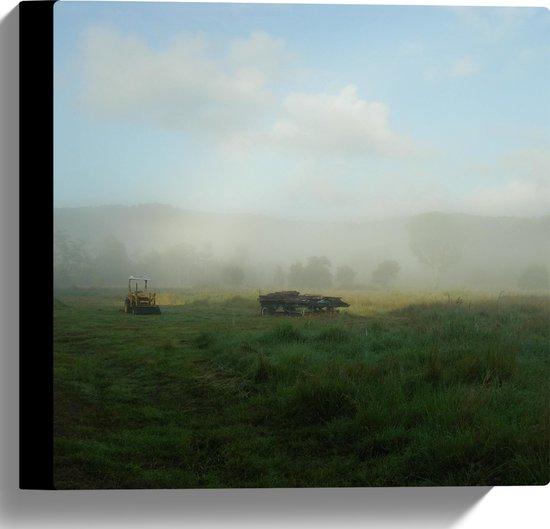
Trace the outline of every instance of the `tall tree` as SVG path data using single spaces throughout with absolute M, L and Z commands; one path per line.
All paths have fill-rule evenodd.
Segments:
M 391 260 L 385 260 L 379 264 L 372 274 L 372 281 L 375 283 L 386 288 L 391 281 L 395 280 L 401 268 L 397 261 Z

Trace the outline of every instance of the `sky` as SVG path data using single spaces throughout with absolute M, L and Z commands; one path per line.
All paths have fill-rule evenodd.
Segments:
M 392 5 L 96 2 L 62 0 L 54 6 L 54 205 L 58 207 L 158 203 L 199 211 L 261 214 L 295 220 L 361 221 L 400 217 L 428 211 L 444 211 L 482 215 L 531 217 L 550 214 L 550 11 L 543 7 L 476 7 Z

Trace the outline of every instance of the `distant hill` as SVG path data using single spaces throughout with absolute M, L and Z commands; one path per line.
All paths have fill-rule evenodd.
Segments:
M 302 222 L 278 219 L 257 215 L 209 213 L 179 209 L 171 206 L 155 204 L 144 204 L 135 206 L 104 206 L 54 209 L 54 229 L 74 240 L 83 241 L 90 250 L 98 247 L 106 237 L 113 237 L 123 243 L 129 255 L 142 255 L 152 251 L 161 252 L 178 245 L 189 245 L 207 250 L 217 258 L 232 262 L 252 265 L 285 266 L 313 255 L 325 255 L 336 266 L 348 264 L 368 276 L 377 263 L 386 259 L 393 259 L 401 263 L 403 279 L 409 274 L 427 274 L 426 270 L 411 251 L 410 229 L 412 217 L 373 222 Z M 451 272 L 457 280 L 468 280 L 477 275 L 486 278 L 492 274 L 503 274 L 531 264 L 548 264 L 550 260 L 550 216 L 536 218 L 490 217 L 442 213 L 432 214 L 434 225 L 441 221 L 452 222 L 457 244 L 460 248 L 459 265 Z
M 227 257 L 237 252 L 243 252 L 255 260 L 264 261 L 266 257 L 284 260 L 298 259 L 319 252 L 334 255 L 340 252 L 347 254 L 360 252 L 365 240 L 382 242 L 389 237 L 393 240 L 405 228 L 406 220 L 390 221 L 382 223 L 332 223 L 287 221 L 258 215 L 209 213 L 178 209 L 170 206 L 153 204 L 134 206 L 107 206 L 72 208 L 55 208 L 54 213 L 54 227 L 73 238 L 85 241 L 93 248 L 107 236 L 113 236 L 125 244 L 129 252 L 160 250 L 180 244 L 187 244 L 209 247 L 215 254 Z M 382 230 L 386 235 L 380 238 Z

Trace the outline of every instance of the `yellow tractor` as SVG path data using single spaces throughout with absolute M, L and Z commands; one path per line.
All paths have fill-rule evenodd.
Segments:
M 142 276 L 132 276 L 129 277 L 128 284 L 128 293 L 124 303 L 124 312 L 136 314 L 161 314 L 160 308 L 156 303 L 156 293 L 148 291 L 148 286 L 149 278 Z

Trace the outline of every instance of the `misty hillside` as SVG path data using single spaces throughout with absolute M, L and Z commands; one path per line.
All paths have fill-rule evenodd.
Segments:
M 430 281 L 436 270 L 448 281 L 463 285 L 500 284 L 517 276 L 527 266 L 547 266 L 550 260 L 550 217 L 529 218 L 485 217 L 457 214 L 432 213 L 414 217 L 372 222 L 300 222 L 270 218 L 265 216 L 195 212 L 162 205 L 149 204 L 136 206 L 109 206 L 74 208 L 58 208 L 54 210 L 54 225 L 56 237 L 76 241 L 92 255 L 100 251 L 106 240 L 116 240 L 123 246 L 130 260 L 139 261 L 147 256 L 185 247 L 209 256 L 213 259 L 253 270 L 257 281 L 271 277 L 276 266 L 285 270 L 295 262 L 305 262 L 310 256 L 325 256 L 333 268 L 348 265 L 357 272 L 356 282 L 368 283 L 375 266 L 389 259 L 399 263 L 400 273 L 395 283 L 397 287 L 409 281 Z
M 206 248 L 218 257 L 238 261 L 264 262 L 272 260 L 283 263 L 299 260 L 312 255 L 324 255 L 337 261 L 369 254 L 374 250 L 378 252 L 400 251 L 406 241 L 402 239 L 406 230 L 406 220 L 387 221 L 382 223 L 310 223 L 287 221 L 262 216 L 195 212 L 162 205 L 150 204 L 135 206 L 108 206 L 77 208 L 58 208 L 54 210 L 54 225 L 56 231 L 62 231 L 72 238 L 81 240 L 91 247 L 97 246 L 104 238 L 113 236 L 124 243 L 130 255 L 163 250 L 181 244 L 188 244 L 201 248 Z M 364 252 L 366 244 L 370 252 Z

